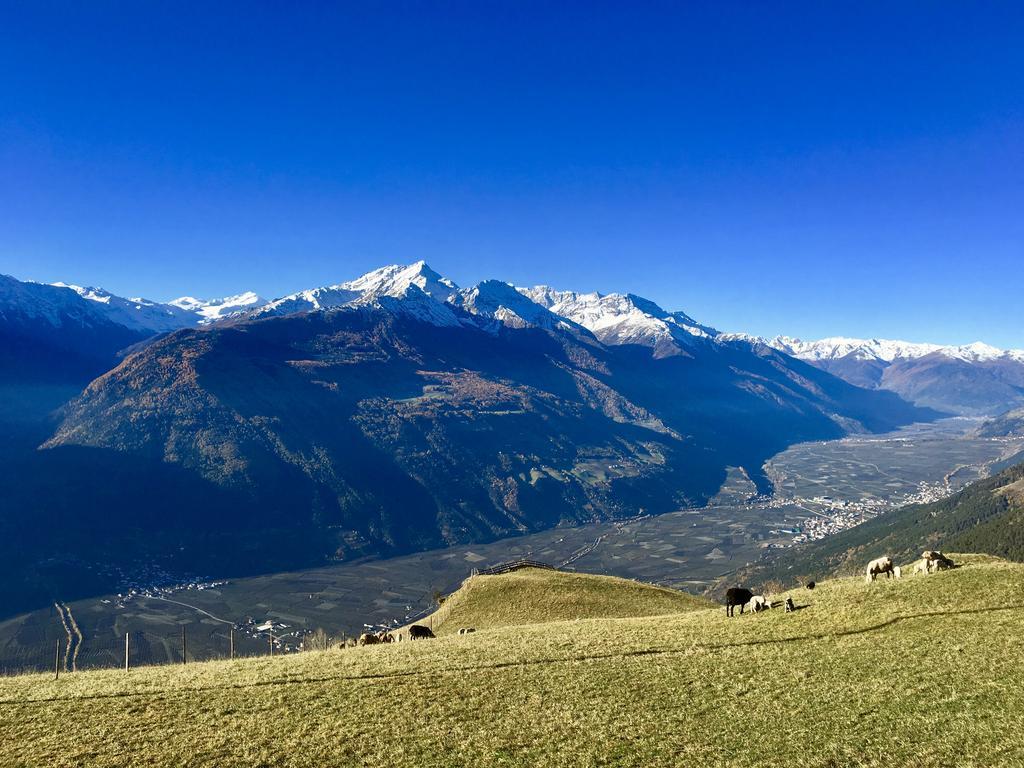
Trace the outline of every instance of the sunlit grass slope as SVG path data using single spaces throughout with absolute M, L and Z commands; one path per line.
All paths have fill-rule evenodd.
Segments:
M 456 633 L 461 626 L 482 629 L 580 619 L 636 617 L 669 614 L 710 607 L 708 600 L 678 591 L 616 577 L 572 573 L 534 568 L 528 568 L 497 576 L 475 576 L 466 580 L 460 589 L 448 597 L 432 627 L 438 635 Z
M 41 675 L 0 680 L 0 765 L 77 766 L 173 765 L 178 766 L 722 766 L 1024 766 L 1024 566 L 986 558 L 954 557 L 965 567 L 937 574 L 864 584 L 862 579 L 835 580 L 792 594 L 802 609 L 789 615 L 779 609 L 727 620 L 721 608 L 633 618 L 597 618 L 483 629 L 471 635 L 282 658 L 68 675 L 55 682 Z

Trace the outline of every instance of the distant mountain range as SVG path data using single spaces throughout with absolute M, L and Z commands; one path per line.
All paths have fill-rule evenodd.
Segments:
M 953 414 L 976 415 L 993 415 L 1024 404 L 1024 350 L 1001 350 L 979 342 L 959 347 L 874 339 L 828 338 L 817 341 L 807 341 L 781 336 L 770 339 L 731 333 L 728 338 L 743 339 L 755 344 L 763 344 L 814 365 L 858 386 L 892 391 L 911 402 Z
M 960 346 L 837 337 L 808 342 L 782 335 L 770 339 L 742 334 L 722 334 L 680 312 L 666 312 L 652 302 L 632 294 L 583 294 L 544 287 L 523 288 L 492 280 L 464 290 L 420 262 L 411 265 L 383 267 L 351 281 L 302 291 L 269 301 L 250 291 L 210 301 L 186 296 L 163 304 L 141 298 L 121 298 L 102 289 L 61 284 L 49 286 L 0 277 L 0 313 L 50 319 L 51 326 L 32 329 L 28 335 L 40 339 L 58 325 L 58 347 L 74 335 L 69 323 L 56 319 L 62 310 L 66 317 L 88 318 L 89 323 L 116 328 L 94 346 L 73 344 L 75 354 L 108 353 L 108 347 L 133 335 L 140 339 L 176 330 L 236 320 L 391 303 L 396 308 L 435 325 L 458 325 L 456 310 L 512 327 L 576 325 L 607 345 L 640 345 L 652 348 L 656 357 L 683 354 L 694 337 L 767 346 L 809 363 L 860 387 L 893 391 L 910 402 L 952 414 L 993 415 L 1024 404 L 1024 350 L 1001 350 L 979 342 Z

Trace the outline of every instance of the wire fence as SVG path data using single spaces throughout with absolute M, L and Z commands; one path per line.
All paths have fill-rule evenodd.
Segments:
M 329 647 L 345 640 L 303 631 L 277 635 L 272 632 L 255 633 L 246 627 L 211 630 L 202 624 L 161 632 L 134 630 L 121 634 L 84 635 L 80 638 L 72 632 L 69 637 L 30 645 L 8 644 L 0 656 L 0 676 L 45 672 L 64 674 L 77 671 L 189 663 L 288 654 L 314 647 Z
M 288 628 L 270 621 L 267 625 L 219 623 L 206 620 L 186 624 L 166 625 L 158 630 L 125 629 L 114 621 L 100 632 L 82 632 L 71 611 L 64 603 L 54 603 L 46 630 L 39 624 L 24 628 L 0 648 L 0 676 L 47 672 L 58 675 L 87 670 L 143 667 L 289 654 L 309 649 L 323 649 L 343 644 L 348 637 L 344 632 L 333 636 L 321 630 Z M 379 625 L 364 625 L 363 631 L 374 633 L 393 632 L 397 634 L 412 624 L 420 624 L 435 631 L 448 617 L 454 605 L 436 593 L 429 604 L 399 620 Z M 470 576 L 497 575 L 525 568 L 555 569 L 553 565 L 529 559 L 521 559 L 482 569 L 474 569 Z

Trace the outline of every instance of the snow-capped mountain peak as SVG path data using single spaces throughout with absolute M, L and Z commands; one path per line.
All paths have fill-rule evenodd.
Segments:
M 455 283 L 432 270 L 423 260 L 409 265 L 391 265 L 374 270 L 355 279 L 337 284 L 298 292 L 270 302 L 255 311 L 255 315 L 282 315 L 301 312 L 363 306 L 378 306 L 394 311 L 400 311 L 436 325 L 457 325 L 458 321 L 450 306 L 445 303 L 459 289 Z
M 210 323 L 234 315 L 255 309 L 265 305 L 267 301 L 251 290 L 237 295 L 207 300 L 198 299 L 190 296 L 185 296 L 172 300 L 169 304 L 197 315 L 201 318 L 200 323 Z
M 718 335 L 716 330 L 701 325 L 682 312 L 667 312 L 653 302 L 632 294 L 601 294 L 596 292 L 583 294 L 570 291 L 559 291 L 546 286 L 537 286 L 532 288 L 518 288 L 519 292 L 553 313 L 576 323 L 592 332 L 603 343 L 615 345 L 634 344 L 652 347 L 659 358 L 676 354 L 686 354 L 685 349 L 697 339 L 711 339 Z
M 427 295 L 441 302 L 445 301 L 459 288 L 454 282 L 431 269 L 423 260 L 407 265 L 390 265 L 371 271 L 354 280 L 343 283 L 338 287 L 358 293 L 364 299 L 378 298 L 384 296 L 399 298 L 407 295 L 409 288 L 413 285 Z

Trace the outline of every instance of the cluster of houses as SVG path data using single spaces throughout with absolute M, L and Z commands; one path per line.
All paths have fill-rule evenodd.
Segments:
M 780 529 L 778 533 L 792 536 L 791 543 L 798 544 L 823 538 L 853 527 L 892 509 L 910 504 L 924 504 L 940 500 L 952 494 L 956 490 L 944 482 L 932 483 L 921 482 L 917 491 L 888 499 L 870 498 L 855 500 L 838 500 L 824 495 L 808 499 L 777 499 L 769 506 L 801 505 L 813 513 L 797 527 L 789 529 Z
M 106 604 L 113 604 L 118 608 L 123 608 L 134 599 L 139 597 L 152 598 L 168 598 L 179 593 L 191 591 L 201 591 L 216 588 L 228 584 L 227 580 L 214 581 L 197 578 L 192 580 L 171 585 L 155 586 L 129 585 L 124 593 L 118 593 L 115 597 L 108 599 L 103 599 L 99 602 Z
M 289 625 L 277 620 L 270 619 L 259 622 L 252 617 L 248 618 L 234 625 L 235 631 L 254 639 L 273 645 L 275 653 L 293 653 L 303 650 L 305 637 L 312 632 L 305 628 L 294 628 Z

